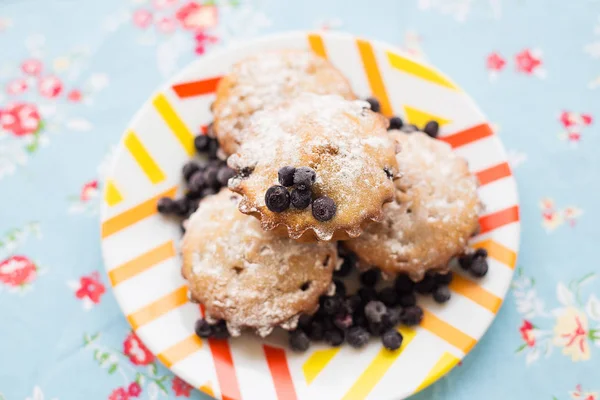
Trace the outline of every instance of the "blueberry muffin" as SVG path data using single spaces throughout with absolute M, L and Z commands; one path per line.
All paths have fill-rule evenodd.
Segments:
M 239 335 L 242 328 L 254 329 L 262 336 L 267 336 L 276 325 L 289 329 L 294 329 L 301 314 L 315 312 L 318 306 L 319 297 L 330 289 L 334 266 L 337 262 L 336 246 L 330 243 L 298 243 L 262 230 L 258 220 L 239 212 L 237 208 L 240 196 L 224 188 L 216 195 L 208 197 L 201 202 L 199 208 L 188 220 L 182 246 L 183 260 L 182 274 L 188 281 L 192 298 L 204 304 L 207 317 L 214 320 L 225 320 L 229 331 L 234 336 Z
M 401 177 L 395 181 L 396 190 L 395 201 L 385 205 L 383 222 L 369 225 L 360 237 L 344 242 L 345 246 L 356 254 L 364 263 L 379 267 L 387 276 L 405 272 L 415 281 L 420 281 L 429 270 L 446 271 L 451 258 L 464 253 L 468 240 L 478 228 L 478 217 L 481 207 L 477 192 L 476 178 L 469 172 L 467 162 L 453 153 L 449 145 L 430 137 L 422 132 L 404 133 L 397 131 L 390 131 L 390 135 L 401 145 L 402 151 L 396 156 L 401 173 Z
M 293 99 L 254 114 L 245 130 L 246 139 L 228 160 L 228 165 L 238 174 L 229 181 L 229 188 L 243 196 L 239 208 L 241 212 L 258 217 L 264 230 L 275 230 L 294 239 L 327 241 L 359 236 L 365 223 L 371 221 L 381 221 L 383 217 L 382 205 L 393 200 L 395 190 L 393 180 L 397 172 L 396 145 L 387 132 L 387 120 L 379 114 L 372 112 L 367 102 L 356 100 L 350 101 L 335 95 L 322 96 L 306 93 Z
M 216 98 L 212 110 L 214 114 L 214 134 L 226 154 L 233 154 L 244 139 L 244 130 L 252 114 L 268 105 L 272 105 L 294 97 L 304 92 L 323 94 L 336 94 L 349 99 L 355 98 L 350 85 L 346 78 L 326 60 L 307 51 L 294 50 L 268 52 L 246 58 L 233 66 L 232 71 L 221 80 L 217 88 Z

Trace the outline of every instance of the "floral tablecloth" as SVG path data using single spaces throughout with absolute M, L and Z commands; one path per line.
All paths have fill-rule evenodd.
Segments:
M 6 0 L 0 4 L 0 400 L 206 398 L 165 369 L 130 330 L 115 301 L 103 270 L 99 246 L 98 212 L 103 175 L 124 125 L 155 87 L 189 61 L 228 43 L 267 32 L 306 28 L 340 29 L 390 42 L 442 69 L 468 91 L 486 112 L 507 147 L 519 185 L 523 226 L 522 249 L 514 284 L 493 326 L 472 353 L 445 378 L 418 395 L 415 399 L 600 399 L 600 265 L 596 253 L 600 236 L 600 131 L 600 0 L 466 0 L 298 1 L 104 0 Z

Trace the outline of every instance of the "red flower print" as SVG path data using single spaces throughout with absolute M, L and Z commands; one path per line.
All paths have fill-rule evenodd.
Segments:
M 40 79 L 38 87 L 40 94 L 45 97 L 50 98 L 54 98 L 58 96 L 62 91 L 63 85 L 59 78 L 55 76 L 47 76 L 49 77 L 44 77 Z
M 137 397 L 141 394 L 142 390 L 141 386 L 136 382 L 132 382 L 129 386 L 127 391 L 129 396 L 136 397 Z
M 16 255 L 7 259 L 0 263 L 0 282 L 12 287 L 23 286 L 34 281 L 37 276 L 37 266 L 30 260 L 26 256 Z
M 95 304 L 99 304 L 101 297 L 106 291 L 105 287 L 100 280 L 99 274 L 96 272 L 94 272 L 88 276 L 84 276 L 80 278 L 80 286 L 78 290 L 76 290 L 75 295 L 78 299 L 84 299 L 86 298 L 90 300 Z
M 93 180 L 89 182 L 88 182 L 84 185 L 80 194 L 80 197 L 81 201 L 86 202 L 88 201 L 97 194 L 98 188 L 98 182 L 97 180 Z
M 81 101 L 82 97 L 82 93 L 79 90 L 75 89 L 69 92 L 67 96 L 69 100 L 73 102 L 77 102 Z
M 41 120 L 37 107 L 33 104 L 29 103 L 17 103 L 6 106 L 8 107 L 0 110 L 0 125 L 2 128 L 11 132 L 16 136 L 22 136 L 34 133 L 39 129 Z
M 172 384 L 172 389 L 176 396 L 178 397 L 182 396 L 183 397 L 189 397 L 192 389 L 192 386 L 191 386 L 184 381 L 179 378 L 180 377 L 175 376 L 173 379 Z
M 526 49 L 516 55 L 515 58 L 517 67 L 517 71 L 522 72 L 528 74 L 533 74 L 537 68 L 541 66 L 541 59 L 535 57 L 531 51 Z
M 108 400 L 129 400 L 129 395 L 125 389 L 121 387 L 121 388 L 116 389 L 112 392 L 108 398 Z
M 124 348 L 124 354 L 128 356 L 131 362 L 136 365 L 148 365 L 154 361 L 154 356 L 146 347 L 141 341 L 135 334 L 134 332 L 131 332 L 126 338 L 123 344 Z
M 562 125 L 566 128 L 568 128 L 576 123 L 575 119 L 572 117 L 572 113 L 571 113 L 567 111 L 563 111 L 560 115 L 560 121 Z
M 141 10 L 136 10 L 133 15 L 133 23 L 138 27 L 143 29 L 148 27 L 151 25 L 152 21 L 152 13 L 146 10 L 140 9 Z
M 591 115 L 587 114 L 581 114 L 581 118 L 584 125 L 589 125 L 592 123 L 593 119 Z
M 201 5 L 194 1 L 190 1 L 179 9 L 176 14 L 176 17 L 185 29 L 190 30 L 194 30 L 211 28 L 216 26 L 218 21 L 218 12 L 216 6 L 206 5 Z
M 529 321 L 525 320 L 524 319 L 523 323 L 519 329 L 520 332 L 523 339 L 527 345 L 527 346 L 531 347 L 535 346 L 535 342 L 534 327 Z
M 504 58 L 500 55 L 498 53 L 494 52 L 487 56 L 486 65 L 489 70 L 494 71 L 499 71 L 503 69 L 506 64 L 506 62 Z
M 18 79 L 11 81 L 7 86 L 7 93 L 10 95 L 15 95 L 20 94 L 26 91 L 28 87 L 27 83 L 25 79 Z
M 218 38 L 214 36 L 206 34 L 201 31 L 196 34 L 195 38 L 196 42 L 196 48 L 195 50 L 196 54 L 200 55 L 204 54 L 206 50 L 206 46 L 209 44 L 216 43 L 218 40 Z
M 172 18 L 163 17 L 156 24 L 159 31 L 163 33 L 171 33 L 175 31 L 177 24 L 176 26 L 176 21 Z
M 34 59 L 29 59 L 24 61 L 21 65 L 21 70 L 26 74 L 35 76 L 39 75 L 42 69 L 42 62 L 38 60 Z

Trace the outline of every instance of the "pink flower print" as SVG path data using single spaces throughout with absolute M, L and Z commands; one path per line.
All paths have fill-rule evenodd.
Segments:
M 2 128 L 11 132 L 16 136 L 23 136 L 35 133 L 41 127 L 41 119 L 37 108 L 34 104 L 26 103 L 17 103 L 6 106 L 8 107 L 0 110 L 0 125 Z
M 563 111 L 560 115 L 559 119 L 562 125 L 566 128 L 568 128 L 572 126 L 576 123 L 575 119 L 570 112 L 566 111 Z
M 158 30 L 163 33 L 171 33 L 175 31 L 177 25 L 176 24 L 176 20 L 172 18 L 164 17 L 163 17 L 156 23 L 157 27 Z
M 574 131 L 570 131 L 572 132 L 568 132 L 567 137 L 569 141 L 574 142 L 579 142 L 581 138 L 581 133 Z
M 72 102 L 80 102 L 82 98 L 82 94 L 79 90 L 75 89 L 69 92 L 67 96 L 68 100 Z
M 42 62 L 38 60 L 34 59 L 28 59 L 21 64 L 21 69 L 25 74 L 30 75 L 37 76 L 41 73 L 42 69 Z
M 196 34 L 195 38 L 196 42 L 196 48 L 195 50 L 196 54 L 201 55 L 205 53 L 207 45 L 212 44 L 218 42 L 218 38 L 214 36 L 206 34 L 201 31 Z
M 138 9 L 140 10 L 136 10 L 133 14 L 133 24 L 142 29 L 144 29 L 150 26 L 152 22 L 153 17 L 151 12 L 148 11 L 143 9 Z
M 563 348 L 562 354 L 570 356 L 573 362 L 589 360 L 591 355 L 588 339 L 588 320 L 586 315 L 582 312 L 570 306 L 557 318 L 554 330 L 555 335 L 553 341 L 555 345 Z
M 505 67 L 506 63 L 505 59 L 499 54 L 495 52 L 488 55 L 486 62 L 486 65 L 489 70 L 494 71 L 500 71 Z
M 519 329 L 522 338 L 529 347 L 531 347 L 535 346 L 535 342 L 536 342 L 535 338 L 534 329 L 535 329 L 532 323 L 524 319 L 523 323 Z
M 582 114 L 580 115 L 583 125 L 591 125 L 593 120 L 592 116 L 588 114 Z
M 36 280 L 38 268 L 31 260 L 24 256 L 19 255 L 15 255 L 1 262 L 0 263 L 0 282 L 11 287 L 15 287 L 24 286 Z
M 142 389 L 138 382 L 132 382 L 128 387 L 127 392 L 129 396 L 134 397 L 140 397 L 138 396 L 142 393 Z
M 148 365 L 154 361 L 154 356 L 146 347 L 133 331 L 126 338 L 123 344 L 123 352 L 130 360 L 134 365 Z
M 212 28 L 216 26 L 218 22 L 218 11 L 216 7 L 211 5 L 201 5 L 194 1 L 190 1 L 179 9 L 176 14 L 176 17 L 185 29 L 190 30 L 195 30 Z
M 583 390 L 581 384 L 577 384 L 575 390 L 571 392 L 570 391 L 571 398 L 577 400 L 598 400 L 599 398 L 599 393 L 597 392 L 588 392 Z
M 171 7 L 177 4 L 178 2 L 178 0 L 154 0 L 153 3 L 153 5 L 155 9 L 163 9 Z
M 63 85 L 59 78 L 55 76 L 48 76 L 40 79 L 38 87 L 39 91 L 41 95 L 47 98 L 54 98 L 58 96 L 62 91 Z
M 517 71 L 525 73 L 529 75 L 533 74 L 541 67 L 542 63 L 541 59 L 535 56 L 533 52 L 528 49 L 525 49 L 519 53 L 515 57 Z
M 125 388 L 120 387 L 116 389 L 112 392 L 108 398 L 108 400 L 129 400 L 129 395 Z
M 80 194 L 80 198 L 82 202 L 86 202 L 97 195 L 98 191 L 98 181 L 96 180 L 91 180 L 93 181 L 88 182 L 84 185 Z
M 16 79 L 8 83 L 7 88 L 7 93 L 10 95 L 17 95 L 22 93 L 26 91 L 28 87 L 27 81 L 24 79 Z
M 102 296 L 106 291 L 104 284 L 100 280 L 99 274 L 96 272 L 94 272 L 88 276 L 84 276 L 80 278 L 79 285 L 80 283 L 79 289 L 76 290 L 75 295 L 78 299 L 91 301 L 94 304 L 99 304 Z
M 180 377 L 175 376 L 173 379 L 172 384 L 172 389 L 176 397 L 190 397 L 190 393 L 193 388 L 188 384 L 184 381 L 179 378 Z

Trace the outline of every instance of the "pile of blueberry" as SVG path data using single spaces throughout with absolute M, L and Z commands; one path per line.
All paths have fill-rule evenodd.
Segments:
M 487 262 L 487 258 L 488 254 L 486 249 L 480 248 L 473 253 L 465 255 L 459 258 L 459 264 L 461 268 L 469 272 L 473 277 L 480 278 L 486 275 L 489 267 Z
M 284 166 L 278 172 L 278 178 L 280 185 L 271 186 L 266 192 L 265 197 L 265 202 L 267 207 L 270 211 L 280 213 L 290 208 L 291 206 L 297 209 L 306 209 L 312 202 L 312 213 L 315 219 L 322 222 L 332 219 L 336 212 L 337 207 L 334 201 L 325 195 L 317 198 L 313 201 L 312 185 L 316 182 L 316 172 L 312 169 L 308 167 L 301 167 L 297 168 L 290 166 Z
M 340 279 L 349 275 L 356 266 L 357 260 L 355 255 L 340 247 L 340 254 L 344 259 L 342 267 L 334 273 L 335 294 L 331 296 L 321 296 L 320 307 L 314 316 L 304 315 L 300 318 L 298 328 L 289 334 L 289 346 L 296 351 L 305 351 L 309 348 L 311 341 L 324 341 L 332 346 L 339 346 L 345 342 L 356 349 L 365 346 L 371 336 L 380 337 L 384 347 L 390 350 L 396 350 L 401 346 L 403 338 L 396 328 L 399 324 L 410 326 L 418 325 L 423 317 L 423 311 L 417 304 L 416 294 L 431 295 L 436 302 L 445 303 L 450 299 L 451 293 L 448 287 L 453 277 L 452 271 L 446 274 L 427 274 L 422 281 L 415 283 L 406 275 L 399 275 L 392 285 L 379 290 L 375 288 L 381 278 L 380 273 L 376 268 L 360 273 L 360 282 L 361 286 L 355 294 L 346 294 L 346 287 Z M 460 258 L 472 260 L 471 266 L 476 263 L 487 266 L 486 256 L 481 252 Z
M 171 215 L 186 218 L 194 212 L 198 207 L 199 201 L 206 197 L 217 193 L 222 187 L 226 187 L 229 179 L 235 175 L 234 170 L 228 167 L 225 161 L 218 158 L 219 145 L 216 139 L 210 136 L 211 125 L 210 124 L 206 132 L 195 137 L 194 144 L 198 153 L 206 156 L 207 160 L 203 162 L 194 161 L 190 161 L 183 166 L 182 170 L 182 174 L 187 186 L 187 191 L 183 197 L 179 199 L 173 199 L 166 197 L 159 199 L 157 206 L 158 211 L 162 214 Z
M 433 138 L 437 138 L 439 131 L 439 123 L 433 120 L 428 122 L 423 128 L 424 129 L 419 129 L 416 125 L 412 124 L 404 124 L 404 121 L 399 116 L 394 116 L 389 119 L 389 125 L 388 130 L 392 130 L 394 129 L 403 131 L 405 133 L 410 133 L 418 131 L 422 131 L 428 135 Z M 372 112 L 381 112 L 381 107 L 379 102 L 375 97 L 370 97 L 365 100 L 370 104 Z

